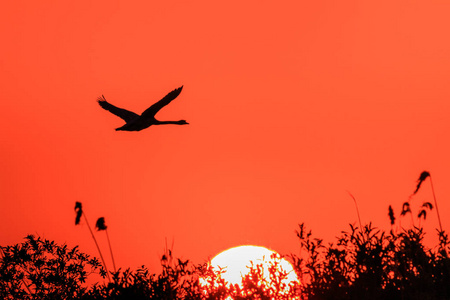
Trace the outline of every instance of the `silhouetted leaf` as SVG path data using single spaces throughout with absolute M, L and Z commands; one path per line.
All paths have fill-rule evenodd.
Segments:
M 76 202 L 75 208 L 76 216 L 75 225 L 78 225 L 80 221 L 81 216 L 83 212 L 82 210 L 82 206 L 81 202 Z
M 104 217 L 100 217 L 97 221 L 95 226 L 98 231 L 105 230 L 107 229 L 107 226 L 105 225 L 105 221 Z
M 426 171 L 423 171 L 420 175 L 416 189 L 413 194 L 416 194 L 420 188 L 420 187 L 422 183 L 426 178 L 430 176 L 430 173 Z
M 391 206 L 390 204 L 388 210 L 389 210 L 388 214 L 390 219 L 391 225 L 394 225 L 395 223 L 395 218 L 393 210 Z

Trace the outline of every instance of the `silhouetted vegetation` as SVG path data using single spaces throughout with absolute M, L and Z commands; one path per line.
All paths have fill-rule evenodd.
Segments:
M 110 274 L 105 263 L 103 256 L 97 241 L 93 232 L 89 224 L 88 220 L 84 211 L 82 208 L 82 203 L 80 202 L 76 202 L 75 207 L 76 218 L 75 221 L 75 225 L 79 225 L 80 223 L 81 216 L 84 216 L 85 221 L 91 235 L 98 251 L 101 260 L 106 271 L 107 276 L 110 281 L 111 281 Z M 103 224 L 100 224 L 101 227 L 101 225 L 105 226 L 105 230 L 106 230 L 106 225 L 104 224 L 104 220 L 103 219 Z M 104 228 L 99 229 L 98 227 L 96 229 L 100 230 Z M 98 226 L 99 220 L 96 225 Z
M 118 271 L 116 269 L 116 267 L 114 257 L 109 236 L 105 222 L 105 218 L 103 217 L 99 217 L 96 223 L 96 227 L 97 231 L 105 231 L 109 247 L 112 261 L 113 265 L 114 272 Z
M 80 299 L 87 294 L 88 288 L 84 285 L 88 276 L 96 272 L 105 278 L 106 274 L 99 261 L 95 258 L 91 258 L 86 254 L 79 251 L 77 247 L 71 249 L 64 245 L 59 245 L 52 241 L 28 235 L 23 243 L 11 246 L 1 247 L 0 280 L 0 299 Z
M 301 246 L 301 253 L 289 255 L 302 284 L 290 288 L 288 293 L 279 293 L 287 288 L 281 284 L 281 278 L 287 274 L 282 274 L 275 265 L 270 268 L 271 278 L 270 282 L 262 277 L 261 266 L 255 265 L 243 280 L 243 286 L 227 285 L 221 276 L 206 265 L 195 265 L 186 260 L 175 259 L 166 253 L 161 260 L 163 269 L 161 273 L 155 274 L 143 266 L 135 271 L 128 269 L 111 272 L 112 282 L 104 281 L 87 287 L 85 281 L 90 274 L 97 273 L 106 279 L 106 273 L 98 260 L 80 252 L 77 247 L 70 249 L 65 245 L 58 245 L 54 242 L 30 236 L 26 237 L 25 242 L 17 245 L 2 247 L 2 257 L 0 267 L 0 298 L 5 299 L 225 299 L 230 296 L 236 299 L 326 299 L 450 299 L 450 274 L 449 243 L 447 234 L 439 231 L 439 244 L 433 249 L 426 248 L 423 244 L 424 231 L 420 228 L 405 229 L 398 233 L 386 232 L 367 225 L 362 229 L 351 226 L 349 231 L 342 232 L 336 243 L 325 245 L 322 239 L 315 238 L 302 223 L 297 231 Z M 198 282 L 200 277 L 206 278 L 208 285 L 202 285 Z
M 361 229 L 351 226 L 349 231 L 344 231 L 334 244 L 325 245 L 321 239 L 313 238 L 311 232 L 306 230 L 302 223 L 297 232 L 303 252 L 300 256 L 292 255 L 296 270 L 302 275 L 304 299 L 450 299 L 450 268 L 448 235 L 439 231 L 439 245 L 433 249 L 427 249 L 423 243 L 424 231 L 420 228 L 404 229 L 397 233 L 383 231 L 375 228 L 370 224 Z
M 413 214 L 410 203 L 425 179 L 431 178 L 429 172 L 423 172 L 420 177 L 416 189 L 410 199 L 402 205 L 400 216 L 397 220 L 392 205 L 387 208 L 391 227 L 389 231 L 377 229 L 370 223 L 361 228 L 351 224 L 348 231 L 342 231 L 333 243 L 326 244 L 322 239 L 314 237 L 304 224 L 300 224 L 296 233 L 300 243 L 300 252 L 284 257 L 292 262 L 300 283 L 292 283 L 288 286 L 281 280 L 288 275 L 279 269 L 275 263 L 269 266 L 269 279 L 264 277 L 261 265 L 253 265 L 243 279 L 242 285 L 230 285 L 221 277 L 222 272 L 213 270 L 207 263 L 196 265 L 187 260 L 174 259 L 171 249 L 166 249 L 161 259 L 162 272 L 156 274 L 144 266 L 136 270 L 122 269 L 108 273 L 105 266 L 96 259 L 80 252 L 77 247 L 71 249 L 66 246 L 30 235 L 20 244 L 0 248 L 0 299 L 78 299 L 82 300 L 121 299 L 187 299 L 291 299 L 319 300 L 338 299 L 450 299 L 450 243 L 447 235 L 442 229 L 437 229 L 438 243 L 431 248 L 424 245 L 424 230 L 420 225 L 434 207 L 430 202 L 425 202 L 420 206 L 418 215 Z M 412 220 L 410 228 L 402 228 L 395 222 L 409 214 Z M 85 280 L 92 274 L 99 274 L 103 281 L 88 285 Z M 77 202 L 75 209 L 77 225 L 84 214 L 81 203 Z M 97 230 L 106 232 L 105 218 L 98 218 L 96 225 Z M 419 226 L 414 226 L 415 217 L 419 222 Z M 95 236 L 89 226 L 90 231 L 95 242 Z M 433 191 L 433 197 L 436 205 L 436 198 Z M 111 279 L 106 281 L 108 274 Z

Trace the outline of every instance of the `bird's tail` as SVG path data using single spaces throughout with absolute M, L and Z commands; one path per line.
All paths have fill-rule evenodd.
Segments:
M 102 101 L 106 101 L 106 99 L 103 94 L 102 96 L 97 98 L 97 101 L 101 102 Z

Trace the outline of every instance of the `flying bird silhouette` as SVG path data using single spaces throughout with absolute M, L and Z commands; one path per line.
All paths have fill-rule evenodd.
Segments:
M 107 102 L 104 96 L 98 98 L 98 102 L 101 107 L 106 110 L 123 119 L 126 123 L 126 124 L 114 130 L 118 131 L 139 131 L 149 127 L 152 125 L 174 124 L 181 125 L 190 124 L 185 121 L 187 120 L 171 121 L 160 121 L 155 118 L 156 113 L 162 108 L 168 104 L 178 96 L 181 92 L 183 86 L 182 86 L 168 93 L 167 95 L 144 111 L 141 115 L 135 113 L 115 106 Z

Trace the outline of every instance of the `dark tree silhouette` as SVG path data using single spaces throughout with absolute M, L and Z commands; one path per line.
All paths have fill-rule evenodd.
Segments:
M 139 131 L 147 128 L 153 125 L 173 124 L 182 125 L 188 124 L 186 120 L 172 121 L 160 121 L 155 118 L 156 113 L 162 108 L 168 104 L 178 96 L 181 92 L 183 85 L 167 94 L 166 96 L 151 106 L 147 109 L 140 115 L 135 113 L 115 106 L 107 102 L 104 96 L 98 98 L 98 102 L 101 107 L 119 117 L 123 119 L 127 123 L 121 127 L 117 128 L 116 127 L 116 131 Z

